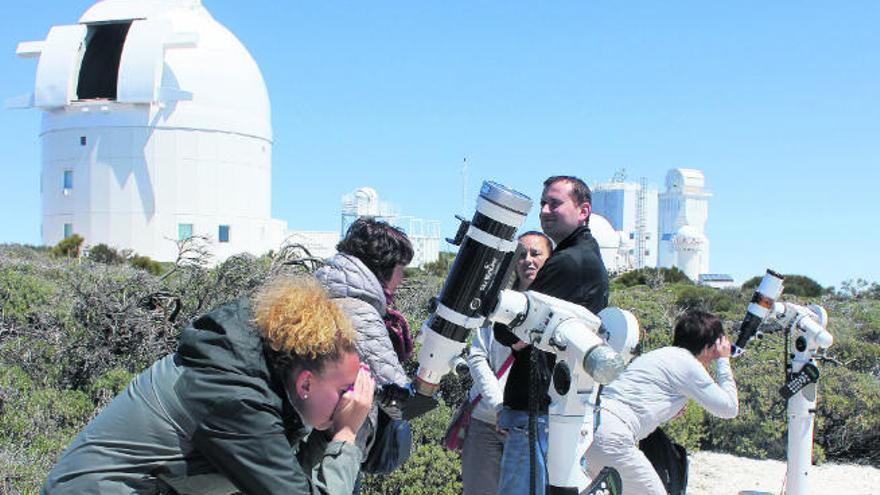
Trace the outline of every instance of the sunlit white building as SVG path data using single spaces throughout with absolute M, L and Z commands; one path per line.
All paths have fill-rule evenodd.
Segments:
M 592 211 L 605 217 L 621 238 L 621 260 L 611 266 L 606 258 L 607 269 L 623 271 L 643 267 L 676 267 L 682 270 L 694 281 L 698 281 L 700 274 L 709 274 L 709 241 L 705 234 L 705 228 L 708 217 L 708 200 L 712 195 L 705 190 L 705 179 L 701 170 L 678 168 L 668 171 L 666 178 L 666 190 L 660 193 L 643 179 L 639 182 L 626 182 L 623 178 L 596 185 L 593 189 Z
M 38 59 L 33 93 L 13 100 L 11 106 L 36 108 L 44 112 L 40 133 L 42 152 L 41 188 L 42 202 L 42 243 L 50 245 L 75 232 L 84 237 L 87 244 L 105 243 L 163 260 L 175 259 L 175 241 L 199 234 L 212 240 L 211 250 L 218 261 L 238 252 L 263 253 L 278 246 L 286 235 L 286 222 L 270 218 L 272 137 L 269 97 L 259 68 L 245 47 L 196 0 L 104 0 L 89 8 L 75 24 L 52 26 L 44 40 L 20 43 L 17 54 Z

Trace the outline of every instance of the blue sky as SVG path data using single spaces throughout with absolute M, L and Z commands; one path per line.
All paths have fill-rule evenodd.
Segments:
M 742 1 L 735 2 L 667 1 L 488 2 L 484 1 L 410 2 L 292 2 L 204 0 L 208 10 L 242 40 L 261 67 L 272 100 L 274 137 L 273 214 L 296 229 L 337 230 L 340 195 L 367 184 L 405 213 L 441 221 L 443 236 L 453 235 L 462 200 L 461 161 L 467 156 L 471 197 L 483 179 L 494 179 L 536 198 L 546 175 L 575 174 L 592 183 L 608 180 L 620 167 L 661 187 L 668 168 L 701 168 L 712 193 L 707 233 L 711 243 L 711 269 L 743 280 L 770 267 L 786 273 L 806 274 L 829 286 L 856 276 L 879 281 L 880 207 L 880 2 Z M 38 243 L 40 221 L 38 111 L 0 110 L 2 193 L 0 242 Z M 51 25 L 74 23 L 92 1 L 47 0 L 34 4 L 6 2 L 0 28 L 0 97 L 15 96 L 32 90 L 35 62 L 14 57 L 16 42 L 42 39 Z M 531 214 L 526 227 L 537 227 L 537 214 Z

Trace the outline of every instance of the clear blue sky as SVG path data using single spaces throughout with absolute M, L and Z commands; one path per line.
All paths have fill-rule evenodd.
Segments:
M 608 180 L 619 167 L 660 187 L 669 168 L 690 167 L 704 170 L 712 197 L 707 231 L 711 244 L 711 270 L 733 274 L 740 281 L 769 267 L 788 273 L 806 274 L 829 286 L 856 276 L 880 281 L 877 247 L 880 242 L 880 1 L 741 1 L 521 2 L 503 1 L 296 2 L 204 0 L 205 6 L 243 41 L 261 67 L 269 89 L 273 109 L 274 147 L 273 215 L 296 229 L 337 230 L 340 195 L 367 184 L 407 214 L 441 220 L 444 237 L 453 234 L 461 204 L 461 161 L 468 157 L 471 196 L 483 179 L 493 179 L 537 198 L 544 177 L 562 173 L 579 175 L 590 183 Z M 40 226 L 38 111 L 0 110 L 2 198 L 0 242 L 38 243 Z M 14 57 L 16 42 L 43 39 L 51 25 L 75 23 L 91 0 L 46 0 L 35 3 L 5 2 L 0 28 L 0 97 L 31 92 L 36 63 Z M 538 226 L 534 212 L 526 226 Z

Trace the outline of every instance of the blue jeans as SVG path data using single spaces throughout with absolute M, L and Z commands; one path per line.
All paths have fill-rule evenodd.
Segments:
M 500 417 L 499 426 L 507 431 L 501 463 L 501 470 L 498 488 L 498 495 L 529 495 L 530 461 L 530 456 L 528 436 L 528 412 L 504 409 Z M 548 446 L 548 415 L 540 414 L 536 417 L 537 423 L 536 455 L 537 465 L 535 483 L 535 494 L 544 495 L 546 482 L 546 457 Z

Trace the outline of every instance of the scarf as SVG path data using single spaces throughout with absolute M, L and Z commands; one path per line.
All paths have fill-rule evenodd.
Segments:
M 393 345 L 395 351 L 401 363 L 407 361 L 413 352 L 413 342 L 409 324 L 403 314 L 397 310 L 393 308 L 393 294 L 385 288 L 384 292 L 386 299 L 386 313 L 383 318 L 390 339 Z

